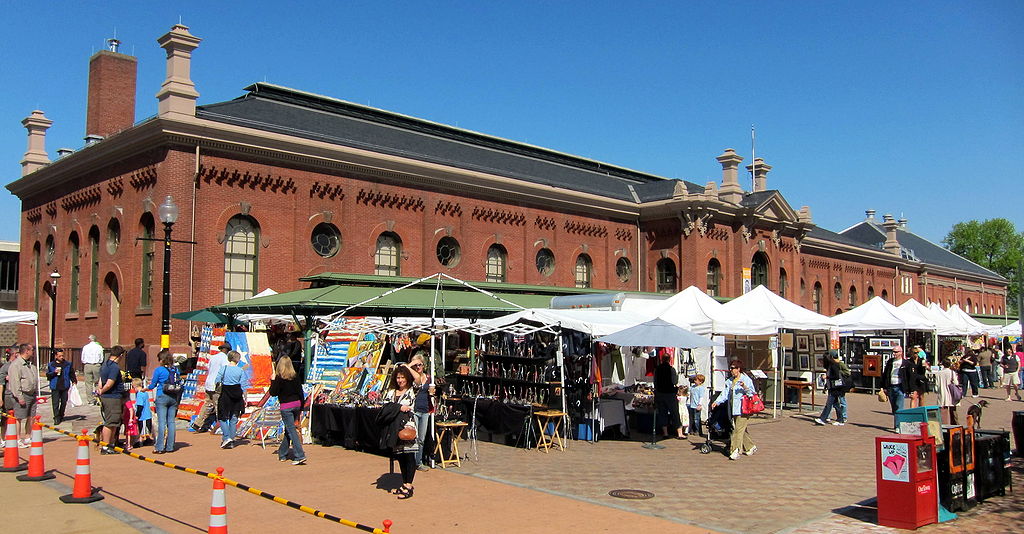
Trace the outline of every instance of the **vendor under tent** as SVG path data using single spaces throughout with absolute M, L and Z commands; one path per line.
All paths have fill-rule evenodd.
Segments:
M 14 323 L 24 325 L 29 325 L 33 326 L 36 351 L 35 352 L 37 370 L 40 365 L 40 359 L 38 347 L 38 314 L 35 312 L 12 311 L 0 309 L 0 324 L 10 324 Z

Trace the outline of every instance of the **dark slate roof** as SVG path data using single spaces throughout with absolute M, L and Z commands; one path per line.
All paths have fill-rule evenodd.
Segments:
M 901 253 L 904 257 L 927 264 L 946 267 L 977 274 L 994 277 L 1004 280 L 1002 276 L 962 257 L 905 229 L 897 229 L 897 239 L 902 249 Z M 863 221 L 842 232 L 840 235 L 877 249 L 882 249 L 885 241 L 885 231 L 877 222 Z
M 740 204 L 745 207 L 755 207 L 759 206 L 764 202 L 779 192 L 776 190 L 765 190 L 763 191 L 745 193 Z
M 873 251 L 877 251 L 876 247 L 867 246 L 862 242 L 852 239 L 840 234 L 816 226 L 808 233 L 808 237 L 811 237 L 824 240 Z
M 197 116 L 205 119 L 249 127 L 472 170 L 634 202 L 670 197 L 676 180 L 666 178 L 530 145 L 348 102 L 263 83 L 256 83 L 246 88 L 249 93 L 234 100 L 197 107 Z

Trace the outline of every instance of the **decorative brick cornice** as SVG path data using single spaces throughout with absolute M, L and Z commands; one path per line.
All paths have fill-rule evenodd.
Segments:
M 807 261 L 807 266 L 813 268 L 826 269 L 830 269 L 831 265 L 829 261 L 825 260 L 812 259 Z
M 219 168 L 211 166 L 203 166 L 199 171 L 200 178 L 208 183 L 214 183 L 231 187 L 246 188 L 254 190 L 258 189 L 264 191 L 286 193 L 295 193 L 297 188 L 293 179 L 278 175 L 278 176 L 258 172 L 244 171 L 236 169 Z
M 156 168 L 154 165 L 150 165 L 136 170 L 129 175 L 129 184 L 137 191 L 152 187 L 156 184 L 157 176 Z
M 26 212 L 26 220 L 34 225 L 39 223 L 42 218 L 42 210 L 39 206 L 31 209 Z
M 461 206 L 458 202 L 439 200 L 434 210 L 436 214 L 461 217 L 463 213 Z
M 120 177 L 116 177 L 108 181 L 107 186 L 107 193 L 114 197 L 118 197 L 122 195 L 124 191 L 124 179 Z
M 310 197 L 328 198 L 332 200 L 339 200 L 344 198 L 343 186 L 339 184 L 334 184 L 327 182 L 315 181 L 310 188 Z
M 555 229 L 557 225 L 555 219 L 552 217 L 546 217 L 538 215 L 535 220 L 535 224 L 539 229 L 546 230 L 551 230 Z
M 601 237 L 607 236 L 608 232 L 607 228 L 605 226 L 601 225 L 571 220 L 567 220 L 563 225 L 564 230 L 568 233 L 573 234 Z
M 46 204 L 44 210 L 45 212 L 51 219 L 57 216 L 57 207 L 56 202 L 50 202 Z
M 526 216 L 521 212 L 516 212 L 509 210 L 503 210 L 490 208 L 474 207 L 472 214 L 472 218 L 483 221 L 506 224 L 514 226 L 524 226 L 526 223 Z
M 623 228 L 619 228 L 615 230 L 615 238 L 620 241 L 633 241 L 633 233 L 631 229 Z
M 425 205 L 423 198 L 410 195 L 401 195 L 387 192 L 362 189 L 358 193 L 356 199 L 356 203 L 378 207 L 386 207 L 411 211 L 424 211 Z
M 100 186 L 93 186 L 73 192 L 61 199 L 61 207 L 67 212 L 72 212 L 90 206 L 99 204 L 102 199 L 102 192 Z

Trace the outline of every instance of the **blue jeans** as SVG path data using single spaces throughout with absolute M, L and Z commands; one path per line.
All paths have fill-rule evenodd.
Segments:
M 176 429 L 175 422 L 178 405 L 176 398 L 160 393 L 156 398 L 155 404 L 158 421 L 156 437 L 154 451 L 170 452 L 174 451 Z
M 285 410 L 281 410 L 281 417 L 284 428 L 284 435 L 277 451 L 279 459 L 285 459 L 291 450 L 294 460 L 305 459 L 305 454 L 302 445 L 301 438 L 295 426 L 295 421 L 299 419 L 301 415 L 301 407 Z
M 905 393 L 898 386 L 890 386 L 887 391 L 888 396 L 891 406 L 894 419 L 894 428 L 898 428 L 896 412 L 904 408 Z
M 222 433 L 222 441 L 232 441 L 235 439 L 238 419 L 237 413 L 231 415 L 230 419 L 224 419 L 220 420 L 220 426 Z
M 827 421 L 833 408 L 835 408 L 837 421 L 842 422 L 846 422 L 846 401 L 844 393 L 836 394 L 830 392 L 827 399 L 823 410 L 819 418 L 821 421 Z
M 416 440 L 417 444 L 417 448 L 414 454 L 416 466 L 421 465 L 423 458 L 423 451 L 425 439 L 429 431 L 430 413 L 423 413 L 415 412 L 413 413 L 417 430 L 417 435 Z

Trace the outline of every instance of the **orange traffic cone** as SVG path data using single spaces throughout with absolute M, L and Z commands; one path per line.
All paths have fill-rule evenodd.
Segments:
M 37 415 L 33 424 L 31 434 L 31 442 L 30 455 L 27 474 L 15 477 L 20 481 L 41 481 L 55 478 L 55 475 L 51 473 L 46 473 L 45 468 L 43 451 L 42 426 L 40 422 L 41 416 Z
M 78 439 L 78 445 L 77 462 L 74 485 L 72 494 L 60 496 L 59 499 L 65 503 L 91 503 L 103 499 L 102 495 L 95 493 L 91 483 L 89 448 L 89 441 L 87 432 L 84 428 Z
M 217 467 L 217 476 L 214 480 L 208 534 L 227 534 L 228 530 L 227 523 L 225 488 L 222 475 L 225 470 L 221 467 Z
M 14 416 L 14 411 L 8 412 L 5 436 L 5 446 L 3 467 L 0 467 L 0 472 L 15 472 L 25 470 L 26 466 L 20 463 L 18 448 L 17 427 L 17 420 Z

